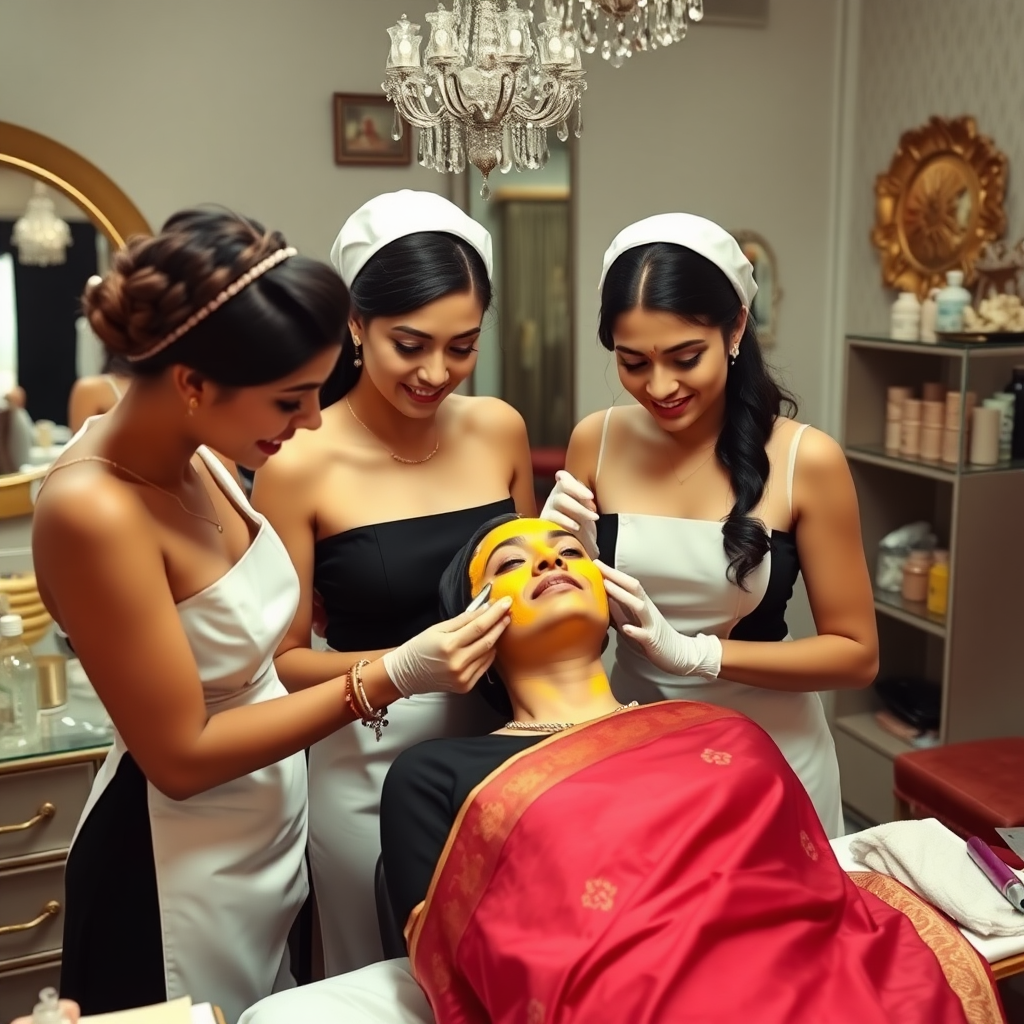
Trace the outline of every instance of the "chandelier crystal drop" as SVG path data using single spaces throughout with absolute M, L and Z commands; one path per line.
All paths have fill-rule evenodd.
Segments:
M 689 24 L 701 21 L 704 16 L 704 0 L 566 0 L 568 6 L 579 10 L 573 19 L 578 21 L 581 40 L 586 53 L 600 52 L 601 56 L 615 67 L 621 67 L 633 52 L 642 52 L 668 46 L 686 38 Z
M 62 264 L 66 261 L 66 249 L 72 242 L 70 227 L 55 213 L 55 205 L 42 182 L 36 182 L 24 215 L 15 223 L 10 242 L 18 251 L 18 260 L 21 265 L 43 267 Z
M 393 138 L 402 138 L 403 120 L 420 129 L 419 162 L 443 173 L 461 173 L 468 162 L 480 170 L 484 179 L 481 195 L 490 195 L 488 180 L 492 171 L 541 169 L 548 160 L 547 129 L 556 127 L 560 140 L 568 140 L 571 120 L 577 137 L 582 133 L 581 97 L 586 85 L 581 65 L 581 43 L 572 18 L 573 0 L 529 0 L 528 10 L 511 0 L 500 10 L 498 0 L 454 0 L 451 12 L 440 3 L 436 12 L 426 14 L 431 34 L 421 60 L 421 28 L 404 17 L 389 30 L 391 46 L 383 89 L 396 108 Z

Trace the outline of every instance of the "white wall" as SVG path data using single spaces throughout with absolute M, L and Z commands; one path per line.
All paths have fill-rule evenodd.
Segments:
M 769 26 L 762 30 L 696 25 L 683 43 L 634 57 L 619 71 L 598 60 L 590 59 L 579 164 L 577 415 L 581 416 L 622 397 L 614 367 L 596 339 L 597 285 L 602 253 L 618 230 L 643 216 L 673 210 L 700 213 L 731 229 L 753 229 L 763 234 L 776 251 L 783 297 L 779 325 L 779 342 L 772 357 L 801 401 L 801 418 L 820 423 L 827 308 L 834 73 L 839 0 L 772 0 Z
M 447 192 L 447 179 L 414 163 L 409 169 L 337 167 L 333 162 L 331 97 L 334 92 L 379 93 L 388 46 L 386 28 L 408 10 L 429 5 L 405 0 L 217 0 L 0 0 L 0 118 L 51 136 L 87 157 L 118 183 L 155 227 L 175 210 L 196 202 L 218 202 L 245 212 L 278 229 L 308 255 L 326 258 L 341 223 L 352 210 L 378 192 L 411 187 Z
M 304 252 L 325 257 L 345 215 L 376 192 L 409 186 L 449 193 L 449 179 L 421 169 L 336 168 L 332 155 L 331 96 L 334 91 L 378 91 L 387 49 L 386 27 L 404 13 L 419 15 L 433 5 L 421 0 L 185 0 L 162 4 L 151 0 L 0 0 L 0 92 L 3 118 L 52 136 L 95 162 L 128 193 L 155 227 L 174 210 L 199 201 L 222 202 L 278 227 Z M 633 219 L 672 208 L 701 212 L 730 227 L 759 230 L 777 250 L 784 295 L 776 360 L 802 401 L 805 417 L 818 422 L 825 306 L 833 63 L 838 0 L 773 0 L 769 28 L 760 30 L 696 26 L 683 44 L 633 58 L 621 71 L 591 57 L 579 167 L 577 414 L 607 405 L 620 391 L 596 342 L 596 285 L 601 253 L 615 233 Z
M 874 180 L 887 170 L 902 133 L 925 123 L 933 115 L 948 117 L 973 114 L 982 133 L 988 135 L 1010 160 L 1007 196 L 1008 240 L 1016 243 L 1024 233 L 1024 205 L 1015 184 L 1024 161 L 1024 66 L 1019 55 L 1024 32 L 1024 4 L 1019 0 L 879 0 L 863 0 L 858 77 L 857 112 L 853 161 L 846 320 L 849 330 L 888 332 L 888 309 L 896 294 L 882 286 L 880 259 L 869 238 L 874 221 Z

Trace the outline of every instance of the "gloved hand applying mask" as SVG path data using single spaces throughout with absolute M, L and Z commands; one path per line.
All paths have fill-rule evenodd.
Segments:
M 593 493 L 566 470 L 559 470 L 555 477 L 556 483 L 544 505 L 539 518 L 552 522 L 578 535 L 588 554 L 593 558 L 597 555 L 596 523 L 599 518 Z
M 383 656 L 383 666 L 395 687 L 405 698 L 417 694 L 439 692 L 467 693 L 494 662 L 496 642 L 509 623 L 508 612 L 512 602 L 506 597 L 480 609 L 470 610 L 427 629 Z
M 641 584 L 634 578 L 595 559 L 595 563 L 604 578 L 612 618 L 619 632 L 639 646 L 646 657 L 656 666 L 669 673 L 680 676 L 700 676 L 711 679 L 717 678 L 721 672 L 722 644 L 717 636 L 700 634 L 691 637 L 680 633 L 671 626 L 645 592 Z

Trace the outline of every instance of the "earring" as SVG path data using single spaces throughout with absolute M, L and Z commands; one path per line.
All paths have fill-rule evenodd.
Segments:
M 193 416 L 199 405 L 198 400 L 194 395 L 189 399 L 188 408 L 188 415 Z
M 360 368 L 363 364 L 361 357 L 360 350 L 362 343 L 358 338 L 353 337 L 354 353 L 354 359 L 353 364 L 356 368 Z
M 730 366 L 734 366 L 738 357 L 739 348 L 737 347 L 730 352 L 729 356 L 729 360 Z

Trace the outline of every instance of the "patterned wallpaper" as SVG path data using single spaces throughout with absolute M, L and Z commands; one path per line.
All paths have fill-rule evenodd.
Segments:
M 886 169 L 903 131 L 925 123 L 932 114 L 948 117 L 973 114 L 979 128 L 1008 156 L 1010 168 L 1007 193 L 1008 240 L 1015 242 L 1024 236 L 1024 60 L 1020 59 L 1024 35 L 1024 0 L 862 0 L 862 27 L 859 58 L 847 292 L 847 327 L 852 330 L 885 331 L 888 327 L 888 309 L 895 295 L 882 285 L 879 258 L 869 239 L 874 220 L 874 178 Z

